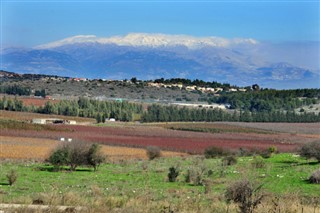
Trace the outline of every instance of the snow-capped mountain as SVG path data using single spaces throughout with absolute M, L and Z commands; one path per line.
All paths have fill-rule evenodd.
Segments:
M 49 74 L 78 77 L 121 79 L 135 77 L 139 79 L 170 78 L 178 77 L 194 79 L 198 78 L 208 81 L 219 81 L 244 86 L 251 85 L 257 83 L 263 87 L 278 88 L 319 87 L 319 70 L 303 68 L 281 60 L 281 55 L 276 59 L 270 61 L 266 54 L 275 55 L 275 51 L 268 53 L 266 45 L 253 39 L 240 38 L 236 39 L 230 39 L 214 37 L 195 37 L 183 35 L 148 34 L 142 33 L 137 33 L 124 36 L 116 36 L 105 38 L 100 38 L 93 35 L 80 35 L 41 45 L 31 49 L 8 49 L 1 51 L 2 63 L 1 69 L 15 72 Z
M 121 46 L 132 46 L 137 47 L 141 46 L 158 48 L 156 47 L 184 46 L 193 49 L 203 48 L 208 46 L 213 47 L 226 47 L 234 45 L 243 44 L 257 44 L 257 41 L 253 39 L 244 39 L 240 38 L 232 39 L 228 39 L 217 37 L 203 37 L 199 38 L 186 35 L 175 35 L 157 34 L 135 33 L 131 33 L 125 36 L 116 36 L 104 38 L 99 38 L 94 35 L 81 35 L 75 36 L 57 41 L 50 43 L 38 46 L 35 48 L 42 49 L 46 49 L 59 47 L 65 45 L 69 45 L 85 43 L 113 44 Z

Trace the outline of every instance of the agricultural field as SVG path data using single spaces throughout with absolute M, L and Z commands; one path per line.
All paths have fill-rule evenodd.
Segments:
M 258 123 L 254 126 L 244 126 L 251 123 L 222 123 L 218 122 L 212 123 L 154 123 L 148 124 L 117 122 L 110 122 L 105 124 L 93 125 L 93 119 L 59 116 L 53 116 L 66 119 L 79 119 L 76 121 L 92 125 L 37 125 L 28 123 L 33 117 L 41 117 L 41 114 L 0 111 L 0 136 L 15 137 L 40 138 L 45 139 L 58 140 L 62 137 L 80 141 L 96 143 L 107 145 L 137 148 L 144 148 L 148 146 L 157 146 L 164 150 L 194 154 L 202 154 L 207 147 L 213 146 L 217 146 L 233 150 L 239 150 L 239 148 L 249 149 L 264 150 L 271 146 L 276 146 L 280 152 L 290 152 L 294 151 L 302 144 L 314 141 L 320 137 L 320 134 L 315 131 L 320 128 L 320 123 L 306 124 L 280 124 Z M 295 127 L 294 133 L 285 131 L 291 127 Z M 274 128 L 279 126 L 276 132 Z
M 70 116 L 54 115 L 46 114 L 32 113 L 26 112 L 22 112 L 10 111 L 0 110 L 0 119 L 5 120 L 3 119 L 11 120 L 29 122 L 29 123 L 35 118 L 55 118 L 69 120 L 74 120 L 78 123 L 82 124 L 86 124 L 95 123 L 95 119 L 90 118 L 86 118 Z
M 31 160 L 39 162 L 46 160 L 55 148 L 62 143 L 61 141 L 50 139 L 33 138 L 23 137 L 16 137 L 0 136 L 0 159 Z M 109 160 L 116 161 L 126 159 L 147 159 L 147 157 L 145 149 L 137 148 L 123 147 L 119 147 L 102 145 L 101 148 L 103 155 L 107 156 Z M 187 156 L 187 154 L 167 151 L 162 151 L 162 157 L 183 156 Z
M 80 206 L 84 208 L 83 212 L 230 212 L 238 212 L 238 205 L 225 199 L 226 190 L 236 181 L 245 179 L 262 187 L 259 191 L 264 197 L 261 204 L 257 206 L 256 212 L 320 212 L 320 184 L 309 184 L 308 179 L 320 164 L 313 160 L 307 160 L 294 154 L 301 145 L 318 140 L 320 124 L 285 124 L 217 122 L 211 123 L 202 122 L 192 123 L 151 123 L 109 122 L 97 125 L 93 119 L 73 118 L 62 116 L 51 116 L 75 120 L 82 125 L 68 125 L 62 124 L 48 125 L 30 124 L 32 118 L 50 117 L 48 115 L 29 113 L 0 111 L 0 202 L 5 203 L 50 205 L 52 209 L 48 212 L 57 212 L 55 206 Z M 45 161 L 56 147 L 62 144 L 61 138 L 90 143 L 100 143 L 102 153 L 106 158 L 106 162 L 101 165 L 95 173 L 91 167 L 80 167 L 72 172 L 65 166 L 59 171 L 53 171 L 53 167 Z M 219 147 L 238 153 L 240 148 L 252 151 L 253 156 L 236 156 L 236 164 L 226 165 L 223 156 L 207 160 L 203 155 L 205 149 L 212 146 Z M 145 148 L 149 146 L 160 146 L 162 157 L 149 161 Z M 254 155 L 271 147 L 275 147 L 281 154 L 273 154 L 268 159 Z M 168 181 L 168 172 L 173 166 L 179 173 L 175 182 Z M 6 176 L 13 170 L 17 176 L 16 182 L 11 187 Z
M 137 147 L 144 148 L 148 146 L 157 146 L 165 150 L 176 151 L 197 154 L 203 153 L 204 149 L 211 146 L 218 146 L 236 150 L 240 148 L 253 149 L 265 149 L 271 146 L 277 146 L 279 151 L 294 151 L 300 144 L 314 140 L 313 135 L 295 135 L 287 133 L 266 134 L 234 132 L 230 133 L 219 133 L 197 132 L 177 130 L 173 130 L 155 126 L 134 124 L 118 124 L 114 126 L 95 126 L 73 125 L 57 125 L 47 126 L 52 129 L 43 129 L 40 131 L 37 129 L 10 129 L 4 128 L 0 131 L 0 135 L 7 136 L 37 138 L 50 139 L 57 140 L 62 137 L 82 141 L 104 144 L 105 145 L 122 146 Z M 39 128 L 39 124 L 35 127 Z

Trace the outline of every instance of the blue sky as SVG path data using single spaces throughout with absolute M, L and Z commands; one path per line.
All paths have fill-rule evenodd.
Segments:
M 216 36 L 228 38 L 240 37 L 245 38 L 252 38 L 262 41 L 282 42 L 287 41 L 319 41 L 320 36 L 319 29 L 319 15 L 320 5 L 319 1 L 203 1 L 173 1 L 156 1 L 152 2 L 142 1 L 48 1 L 13 1 L 1 0 L 1 25 L 2 47 L 15 46 L 21 46 L 30 47 L 77 35 L 86 35 L 91 34 L 103 37 L 118 35 L 124 35 L 131 32 L 160 33 L 171 34 L 184 34 L 196 36 Z

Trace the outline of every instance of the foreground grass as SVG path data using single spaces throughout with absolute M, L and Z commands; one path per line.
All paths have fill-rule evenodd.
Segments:
M 110 210 L 131 208 L 133 212 L 169 212 L 167 210 L 187 212 L 226 212 L 226 208 L 230 208 L 230 212 L 236 211 L 235 205 L 230 206 L 226 203 L 223 195 L 227 186 L 234 181 L 245 178 L 263 184 L 263 192 L 268 195 L 266 200 L 274 198 L 289 199 L 293 205 L 296 199 L 296 209 L 300 205 L 312 206 L 319 205 L 311 202 L 315 198 L 320 198 L 320 185 L 310 184 L 306 181 L 312 172 L 320 166 L 313 161 L 308 161 L 291 154 L 277 154 L 268 159 L 263 159 L 263 165 L 258 167 L 252 163 L 256 160 L 252 157 L 242 157 L 238 159 L 238 163 L 232 166 L 223 166 L 220 159 L 205 159 L 200 156 L 165 158 L 161 158 L 151 161 L 133 160 L 129 161 L 111 162 L 102 165 L 96 173 L 89 168 L 79 168 L 75 173 L 64 170 L 54 173 L 51 166 L 37 163 L 25 163 L 3 162 L 0 166 L 0 200 L 4 203 L 19 203 L 30 204 L 36 201 L 44 204 L 55 205 L 83 205 L 91 207 L 93 212 L 99 212 L 102 207 Z M 201 177 L 211 184 L 203 185 L 195 185 L 184 181 L 188 169 L 198 169 L 202 167 L 205 171 Z M 180 173 L 176 182 L 167 182 L 168 169 L 172 166 L 179 168 Z M 14 185 L 9 186 L 5 175 L 12 169 L 16 170 L 19 178 Z M 264 206 L 274 207 L 269 200 Z

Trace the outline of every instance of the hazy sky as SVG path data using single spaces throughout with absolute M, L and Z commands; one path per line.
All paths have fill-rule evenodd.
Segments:
M 214 36 L 230 38 L 240 37 L 245 38 L 252 38 L 262 41 L 280 42 L 285 41 L 319 41 L 320 36 L 319 29 L 319 15 L 320 5 L 319 1 L 223 1 L 102 1 L 27 1 L 15 1 L 1 0 L 1 25 L 2 47 L 15 46 L 21 46 L 30 47 L 77 35 L 96 35 L 100 37 L 119 35 L 124 35 L 131 32 L 160 33 L 171 34 L 184 34 L 196 36 Z

